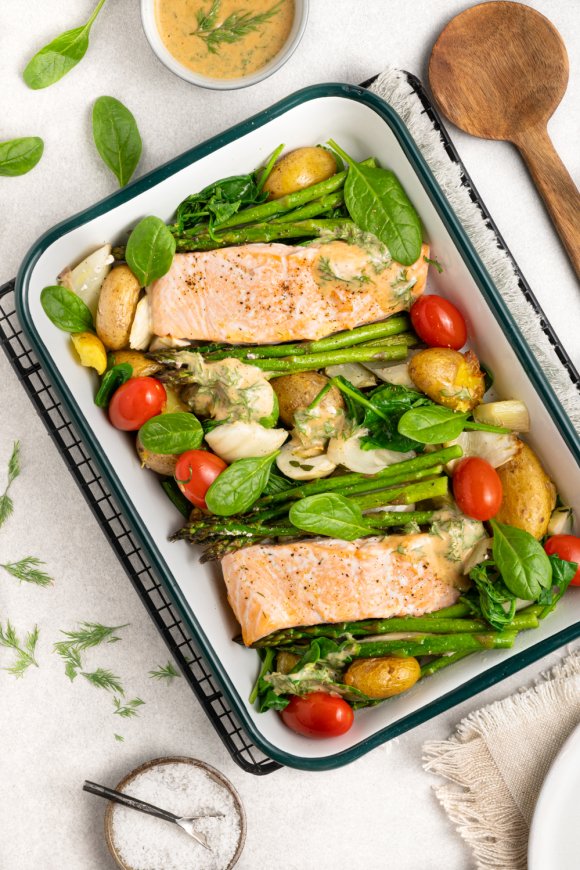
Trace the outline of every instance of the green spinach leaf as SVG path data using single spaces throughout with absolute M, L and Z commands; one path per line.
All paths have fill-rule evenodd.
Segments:
M 291 481 L 274 470 L 272 468 L 268 481 L 264 490 L 264 495 L 270 495 L 285 491 L 295 486 L 295 482 Z
M 494 628 L 501 631 L 512 621 L 516 611 L 517 596 L 511 593 L 502 580 L 493 560 L 488 560 L 476 565 L 468 574 L 474 585 L 474 592 L 477 597 L 478 610 L 482 617 Z M 466 596 L 470 600 L 470 595 Z
M 578 567 L 577 563 L 564 560 L 554 554 L 548 557 L 552 567 L 552 586 L 548 589 L 543 589 L 539 597 L 538 602 L 545 605 L 539 616 L 540 620 L 544 618 L 553 611 L 559 601 L 563 596 L 574 577 Z
M 292 506 L 289 512 L 290 522 L 298 528 L 311 533 L 323 535 L 349 541 L 368 535 L 369 527 L 365 522 L 360 508 L 341 495 L 333 493 L 321 493 L 298 500 Z
M 92 315 L 86 304 L 72 291 L 62 286 L 54 285 L 43 288 L 40 299 L 44 311 L 53 324 L 63 331 L 71 333 L 78 333 L 94 329 Z
M 492 519 L 490 523 L 493 530 L 493 558 L 504 582 L 509 591 L 516 596 L 525 600 L 536 600 L 543 589 L 549 589 L 552 583 L 552 563 L 539 542 L 530 533 L 515 527 L 497 522 Z
M 57 82 L 81 61 L 89 47 L 89 37 L 92 26 L 105 1 L 100 0 L 85 25 L 63 33 L 40 50 L 28 63 L 23 73 L 24 82 L 32 89 L 43 89 Z
M 268 482 L 272 465 L 280 451 L 276 451 L 266 456 L 236 460 L 218 476 L 209 488 L 205 498 L 208 509 L 213 513 L 219 516 L 229 516 L 246 511 L 262 494 Z
M 145 286 L 160 278 L 169 271 L 174 257 L 176 246 L 175 240 L 169 229 L 162 220 L 154 216 L 150 216 L 142 219 L 133 230 L 129 238 L 126 248 L 126 260 L 131 270 L 139 280 L 141 285 Z
M 104 374 L 98 391 L 95 396 L 94 402 L 99 408 L 107 408 L 113 394 L 117 388 L 129 380 L 133 373 L 132 366 L 128 363 L 121 363 L 113 366 L 109 369 Z
M 459 436 L 465 427 L 469 415 L 458 413 L 441 406 L 431 404 L 412 408 L 404 413 L 398 421 L 398 433 L 423 444 L 436 444 L 453 440 Z
M 203 429 L 200 422 L 191 412 L 173 412 L 160 414 L 148 420 L 139 430 L 139 437 L 144 447 L 151 452 L 166 455 L 183 453 L 187 451 L 196 449 L 201 445 L 203 438 Z
M 359 228 L 375 235 L 387 246 L 392 257 L 403 265 L 408 266 L 416 262 L 422 251 L 422 228 L 418 214 L 394 173 L 389 170 L 366 166 L 353 160 L 331 139 L 328 144 L 350 165 L 344 188 L 345 202 L 350 215 Z
M 25 174 L 35 167 L 42 157 L 44 146 L 43 140 L 38 137 L 24 137 L 0 142 L 0 176 L 19 176 Z
M 96 100 L 93 108 L 92 121 L 93 136 L 96 147 L 103 161 L 116 176 L 121 187 L 125 186 L 131 178 L 139 162 L 142 149 L 142 140 L 134 116 L 121 102 L 111 96 L 102 96 Z
M 210 228 L 218 227 L 239 211 L 241 208 L 259 204 L 265 201 L 267 194 L 263 193 L 253 173 L 246 175 L 234 176 L 222 179 L 209 185 L 201 191 L 186 198 L 178 207 L 176 214 L 176 228 L 179 235 L 203 222 L 209 221 Z

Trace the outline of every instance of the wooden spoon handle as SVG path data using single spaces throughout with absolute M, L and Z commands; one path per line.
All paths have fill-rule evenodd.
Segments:
M 566 249 L 578 277 L 580 278 L 580 195 L 574 182 L 556 151 L 545 127 L 533 127 L 522 132 L 513 141 L 520 151 L 544 202 L 559 235 Z

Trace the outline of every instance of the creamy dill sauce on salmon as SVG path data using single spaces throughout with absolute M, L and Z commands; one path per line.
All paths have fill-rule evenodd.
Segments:
M 295 16 L 294 0 L 156 0 L 156 18 L 158 30 L 164 45 L 177 61 L 192 71 L 208 77 L 230 79 L 250 75 L 265 66 L 281 51 L 289 36 Z

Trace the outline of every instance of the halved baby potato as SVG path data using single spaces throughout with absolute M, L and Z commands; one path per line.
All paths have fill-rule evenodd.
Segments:
M 269 194 L 269 199 L 274 200 L 327 179 L 337 172 L 337 165 L 336 160 L 330 152 L 321 147 L 303 147 L 290 152 L 281 158 L 275 165 L 264 186 L 264 190 Z
M 435 402 L 458 412 L 468 412 L 481 403 L 485 391 L 484 376 L 476 356 L 471 350 L 463 354 L 449 348 L 428 348 L 417 353 L 410 361 L 408 365 L 409 374 L 415 386 Z
M 112 365 L 127 363 L 132 367 L 132 378 L 153 376 L 163 368 L 160 363 L 148 358 L 142 353 L 138 351 L 128 350 L 120 350 L 113 352 L 111 361 Z
M 529 445 L 522 442 L 522 448 L 516 456 L 497 470 L 503 488 L 503 498 L 501 507 L 494 520 L 525 530 L 538 539 L 542 538 L 547 532 L 552 512 L 556 503 L 556 488 L 543 467 L 538 457 Z
M 109 350 L 119 350 L 128 346 L 132 326 L 141 290 L 140 283 L 127 265 L 120 265 L 111 271 L 104 280 L 101 290 L 98 305 L 96 319 L 96 332 L 103 343 Z
M 71 340 L 80 360 L 81 365 L 94 368 L 100 376 L 105 372 L 107 365 L 107 355 L 106 350 L 101 340 L 91 332 L 83 332 L 71 335 Z

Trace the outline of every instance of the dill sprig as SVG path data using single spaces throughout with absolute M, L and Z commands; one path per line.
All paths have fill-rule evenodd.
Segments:
M 363 271 L 360 275 L 356 275 L 349 279 L 337 275 L 332 268 L 329 258 L 320 256 L 318 262 L 318 270 L 320 277 L 323 281 L 338 281 L 345 284 L 349 284 L 360 285 L 370 283 L 371 279 Z
M 2 526 L 12 513 L 14 509 L 13 502 L 9 494 L 10 487 L 14 481 L 20 474 L 20 442 L 16 441 L 13 445 L 13 450 L 8 465 L 8 477 L 7 484 L 3 493 L 0 497 L 0 526 Z
M 114 737 L 117 742 L 124 742 L 124 738 L 122 735 L 116 733 L 115 732 Z
M 35 651 L 39 636 L 39 629 L 36 624 L 34 629 L 27 634 L 23 644 L 18 639 L 15 629 L 8 619 L 4 630 L 0 623 L 0 645 L 14 650 L 16 655 L 11 666 L 3 669 L 16 677 L 22 677 L 25 671 L 32 665 L 39 667 L 35 657 Z
M 1 567 L 18 580 L 35 584 L 41 586 L 47 586 L 52 585 L 54 581 L 52 577 L 43 571 L 38 569 L 37 566 L 46 564 L 36 557 L 28 556 L 16 562 L 0 564 Z
M 158 667 L 158 668 L 149 672 L 150 677 L 159 680 L 165 679 L 169 684 L 176 678 L 181 676 L 174 666 L 171 661 L 168 661 L 167 665 Z
M 101 624 L 92 622 L 81 622 L 78 631 L 60 631 L 68 640 L 59 642 L 56 646 L 69 644 L 74 646 L 79 650 L 84 650 L 98 645 L 104 642 L 111 643 L 118 642 L 121 638 L 113 633 L 129 625 L 129 624 L 114 626 L 105 626 Z
M 113 701 L 115 709 L 113 713 L 125 718 L 136 717 L 138 714 L 137 708 L 145 704 L 145 702 L 139 698 L 135 698 L 124 703 L 121 698 L 114 697 Z
M 214 54 L 218 53 L 221 45 L 235 43 L 268 21 L 279 12 L 285 0 L 280 0 L 268 10 L 262 13 L 254 14 L 248 11 L 242 10 L 234 11 L 220 24 L 216 24 L 221 4 L 220 0 L 214 0 L 208 13 L 198 12 L 198 28 L 193 33 L 203 39 L 210 53 Z
M 89 682 L 96 687 L 100 688 L 123 695 L 124 691 L 119 678 L 108 669 L 98 668 L 92 672 L 81 671 L 81 675 Z

